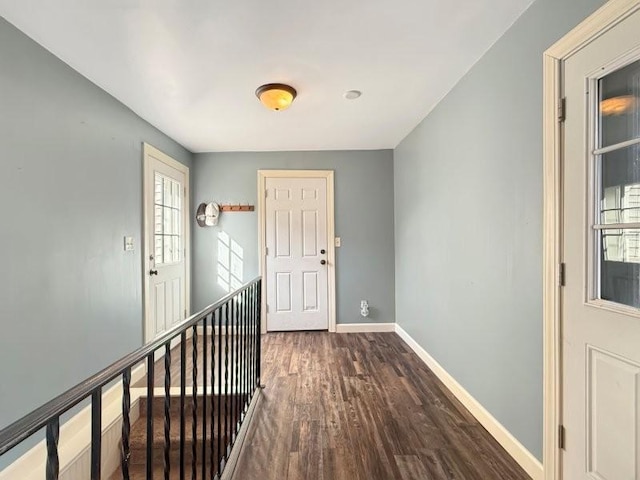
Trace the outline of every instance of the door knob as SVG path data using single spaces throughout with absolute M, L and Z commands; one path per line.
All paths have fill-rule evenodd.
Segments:
M 150 277 L 152 275 L 158 275 L 158 271 L 156 270 L 150 270 L 149 273 Z
M 321 249 L 320 253 L 324 255 L 326 253 L 325 249 Z
M 321 265 L 325 265 L 326 264 L 326 260 L 321 260 Z

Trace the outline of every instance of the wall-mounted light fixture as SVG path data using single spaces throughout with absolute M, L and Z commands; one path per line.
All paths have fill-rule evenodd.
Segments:
M 262 85 L 255 91 L 256 95 L 265 107 L 276 111 L 280 111 L 288 108 L 296 97 L 297 93 L 295 89 L 289 85 L 276 83 L 272 83 L 270 84 Z

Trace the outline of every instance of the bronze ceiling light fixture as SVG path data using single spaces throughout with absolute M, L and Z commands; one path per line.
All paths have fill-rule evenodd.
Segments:
M 288 85 L 279 83 L 271 83 L 260 86 L 256 91 L 256 95 L 260 101 L 265 107 L 275 111 L 279 111 L 287 109 L 291 104 L 297 95 L 297 91 L 292 87 Z

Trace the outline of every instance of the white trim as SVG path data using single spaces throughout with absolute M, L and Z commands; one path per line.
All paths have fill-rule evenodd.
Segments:
M 640 9 L 640 0 L 610 0 L 545 52 L 543 60 L 544 69 L 543 80 L 543 146 L 544 164 L 543 168 L 544 196 L 543 221 L 544 228 L 543 241 L 543 307 L 544 329 L 544 416 L 543 435 L 544 479 L 549 480 L 559 480 L 562 476 L 561 452 L 558 446 L 558 426 L 562 423 L 561 372 L 561 305 L 560 289 L 558 281 L 559 266 L 562 261 L 561 248 L 562 228 L 562 203 L 561 178 L 562 143 L 561 128 L 557 115 L 562 90 L 561 73 L 563 62 L 606 32 Z
M 396 323 L 353 323 L 351 324 L 338 324 L 336 327 L 336 333 L 369 333 L 392 332 L 396 331 Z
M 152 250 L 151 245 L 151 240 L 148 236 L 151 220 L 146 207 L 147 203 L 146 194 L 153 191 L 153 186 L 149 184 L 150 179 L 148 175 L 153 158 L 185 174 L 185 183 L 183 219 L 185 258 L 185 306 L 188 317 L 191 313 L 191 231 L 190 188 L 190 175 L 189 168 L 151 145 L 143 142 L 143 192 L 142 196 L 143 206 L 143 219 L 142 240 L 143 252 L 142 261 L 143 269 L 142 273 L 143 289 L 143 338 L 146 344 L 154 338 L 148 334 L 149 326 L 148 314 L 149 310 L 149 279 L 147 273 L 150 269 L 150 263 L 149 256 Z
M 60 459 L 60 480 L 74 480 L 80 478 L 89 478 L 91 461 L 90 437 L 91 425 L 91 406 L 89 405 L 76 414 L 61 426 L 60 433 L 60 438 L 64 440 L 60 445 L 59 453 Z M 120 454 L 119 443 L 121 438 L 122 386 L 119 382 L 103 393 L 102 434 L 102 474 L 103 478 L 110 478 L 120 465 Z M 45 477 L 46 456 L 46 445 L 44 439 L 0 472 L 0 480 L 39 480 Z M 130 417 L 132 425 L 138 419 L 139 413 L 138 403 L 139 395 L 133 395 L 136 389 L 132 389 Z M 141 365 L 132 370 L 131 385 L 145 377 L 145 366 Z
M 494 417 L 467 391 L 425 350 L 398 324 L 396 324 L 396 332 L 451 392 L 514 459 L 534 480 L 542 480 L 544 475 L 542 464 Z
M 261 290 L 262 299 L 261 312 L 263 334 L 267 333 L 266 290 L 266 282 L 264 276 L 266 269 L 266 257 L 265 253 L 266 241 L 265 235 L 266 225 L 265 195 L 267 178 L 325 178 L 327 182 L 327 211 L 328 281 L 328 296 L 329 332 L 336 332 L 336 284 L 335 277 L 336 273 L 335 256 L 335 210 L 334 187 L 334 170 L 258 170 L 257 174 L 258 194 L 258 200 L 259 260 L 260 274 L 263 278 Z

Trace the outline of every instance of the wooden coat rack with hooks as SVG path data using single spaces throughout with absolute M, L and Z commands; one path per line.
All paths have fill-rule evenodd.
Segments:
M 220 212 L 251 212 L 255 210 L 254 205 L 229 204 L 220 204 Z

